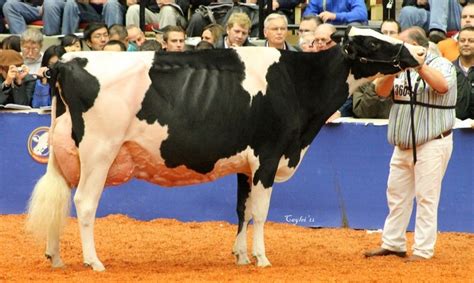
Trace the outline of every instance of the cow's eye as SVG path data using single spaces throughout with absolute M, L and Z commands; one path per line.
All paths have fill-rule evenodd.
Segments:
M 374 42 L 370 42 L 369 45 L 369 46 L 371 50 L 375 50 L 378 49 L 378 44 Z

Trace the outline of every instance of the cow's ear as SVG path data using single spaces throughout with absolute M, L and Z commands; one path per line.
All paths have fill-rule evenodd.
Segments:
M 336 32 L 332 33 L 331 36 L 332 41 L 333 41 L 339 44 L 340 43 L 344 40 L 345 42 L 346 40 L 346 36 L 344 31 L 336 30 Z
M 86 58 L 82 58 L 76 57 L 71 60 L 71 62 L 73 62 L 77 63 L 80 67 L 85 68 L 88 62 L 88 59 Z

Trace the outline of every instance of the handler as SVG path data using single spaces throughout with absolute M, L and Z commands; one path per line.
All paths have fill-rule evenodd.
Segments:
M 413 208 L 413 199 L 416 198 L 416 221 L 415 225 L 413 253 L 406 261 L 415 261 L 428 259 L 433 256 L 437 233 L 437 214 L 442 182 L 452 151 L 453 145 L 452 128 L 455 122 L 455 110 L 457 89 L 455 67 L 446 59 L 429 52 L 428 46 L 429 42 L 422 28 L 414 27 L 406 30 L 400 34 L 400 39 L 414 45 L 420 45 L 428 49 L 425 64 L 416 70 L 405 71 L 398 77 L 391 75 L 380 79 L 376 84 L 376 91 L 379 96 L 388 96 L 394 87 L 394 104 L 389 115 L 388 136 L 389 142 L 395 146 L 390 163 L 390 173 L 388 179 L 387 198 L 389 213 L 386 219 L 383 231 L 381 248 L 365 252 L 366 257 L 393 255 L 401 257 L 406 257 L 406 237 L 405 233 L 409 223 Z M 417 144 L 413 150 L 413 140 Z

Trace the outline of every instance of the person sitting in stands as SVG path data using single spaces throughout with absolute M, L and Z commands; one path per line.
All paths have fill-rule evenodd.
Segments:
M 230 16 L 226 26 L 226 35 L 222 36 L 216 44 L 216 48 L 228 48 L 242 46 L 255 46 L 249 42 L 248 39 L 250 31 L 252 25 L 249 17 L 246 13 L 242 13 L 236 12 Z
M 125 45 L 122 41 L 116 40 L 109 40 L 105 46 L 104 47 L 103 51 L 127 51 L 127 49 Z
M 207 41 L 201 40 L 203 41 L 201 41 L 195 46 L 195 50 L 213 49 L 215 48 L 214 45 Z
M 128 51 L 132 51 L 133 49 L 138 50 L 145 41 L 146 39 L 144 32 L 136 25 L 127 25 L 126 29 L 127 29 L 128 38 L 129 46 Z
M 89 48 L 90 50 L 95 51 L 102 51 L 105 45 L 106 45 L 109 40 L 109 36 L 108 29 L 106 25 L 102 23 L 92 23 L 88 24 L 84 31 L 84 39 L 86 44 Z
M 64 47 L 67 53 L 68 52 L 82 51 L 82 42 L 80 38 L 77 35 L 73 34 L 68 34 L 66 35 L 60 39 L 60 45 Z
M 462 120 L 470 118 L 470 119 L 474 119 L 474 27 L 469 26 L 464 28 L 460 31 L 458 40 L 460 56 L 453 63 L 456 69 L 457 77 L 457 94 L 456 113 L 456 117 Z
M 147 39 L 144 43 L 140 46 L 139 51 L 161 51 L 162 49 L 162 45 L 156 40 Z
M 178 26 L 167 26 L 163 34 L 163 49 L 167 51 L 168 52 L 183 52 L 185 49 L 185 31 L 182 27 Z
M 28 28 L 25 32 L 21 34 L 20 41 L 21 48 L 24 64 L 28 66 L 29 72 L 32 74 L 36 74 L 39 68 L 41 67 L 42 57 L 41 49 L 43 44 L 43 34 L 37 29 L 32 28 Z
M 161 29 L 169 25 L 178 25 L 184 27 L 186 26 L 186 17 L 189 6 L 189 0 L 157 0 L 153 1 L 150 1 L 145 9 L 145 24 L 158 24 L 158 27 Z M 126 0 L 128 8 L 126 14 L 126 26 L 133 25 L 140 26 L 139 17 L 139 5 L 140 1 L 136 0 Z
M 8 24 L 10 33 L 15 34 L 22 34 L 27 28 L 27 24 L 41 19 L 43 22 L 42 32 L 46 35 L 55 35 L 60 34 L 61 28 L 61 21 L 64 5 L 64 0 L 8 0 L 3 6 L 2 8 L 5 19 Z
M 457 33 L 451 37 L 441 41 L 437 44 L 440 52 L 442 56 L 446 58 L 450 61 L 456 60 L 459 56 L 459 52 L 458 39 L 459 33 Z M 468 4 L 462 9 L 460 23 L 461 29 L 465 27 L 474 25 L 474 4 Z
M 0 94 L 0 104 L 5 105 L 10 103 L 30 106 L 33 92 L 35 85 L 35 78 L 29 74 L 29 67 L 23 64 L 23 58 L 21 54 L 13 50 L 2 50 L 0 53 L 0 74 L 1 72 L 0 81 L 1 85 Z
M 5 37 L 1 43 L 1 49 L 5 50 L 10 49 L 14 50 L 18 52 L 21 52 L 20 36 L 16 35 L 13 35 Z
M 216 45 L 219 38 L 221 38 L 224 33 L 224 29 L 221 25 L 217 24 L 210 24 L 204 28 L 201 38 L 202 41 L 206 41 L 213 45 L 214 46 Z
M 460 24 L 461 6 L 458 0 L 404 0 L 400 12 L 399 19 L 402 30 L 406 29 L 413 26 L 418 26 L 423 28 L 429 35 L 430 41 L 437 43 L 446 38 L 446 32 L 452 30 L 460 30 Z
M 62 55 L 66 53 L 65 47 L 58 45 L 52 45 L 45 50 L 42 60 L 41 67 L 38 71 L 36 75 L 38 79 L 36 81 L 32 98 L 32 108 L 38 108 L 44 106 L 51 106 L 51 95 L 50 86 L 48 83 L 47 79 L 44 75 L 51 66 L 58 62 Z
M 109 41 L 113 41 L 112 40 L 121 42 L 125 45 L 126 51 L 137 51 L 138 49 L 133 45 L 129 44 L 129 38 L 127 29 L 124 25 L 115 24 L 108 28 L 109 34 Z M 116 46 L 117 44 L 113 43 L 115 44 L 111 44 Z
M 288 22 L 286 16 L 281 14 L 276 13 L 272 13 L 265 18 L 264 25 L 264 35 L 266 39 L 265 46 L 284 50 L 297 51 L 296 49 L 287 42 L 286 43 L 286 38 L 288 34 Z
M 123 13 L 124 9 L 118 0 L 66 0 L 62 20 L 62 34 L 68 34 L 77 32 L 80 22 L 85 22 L 89 23 L 98 22 L 105 23 L 106 27 L 110 27 L 114 24 L 123 24 Z
M 318 15 L 324 23 L 330 23 L 334 25 L 364 25 L 368 23 L 368 15 L 366 6 L 364 0 L 310 0 L 308 5 L 304 11 L 303 16 L 312 15 Z

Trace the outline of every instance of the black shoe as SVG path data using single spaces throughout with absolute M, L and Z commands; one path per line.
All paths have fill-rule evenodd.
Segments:
M 431 30 L 429 34 L 429 40 L 437 44 L 439 42 L 445 39 L 446 39 L 446 35 L 443 31 L 437 30 Z
M 380 249 L 371 250 L 364 253 L 365 257 L 384 256 L 391 255 L 395 255 L 399 257 L 406 257 L 406 252 L 399 252 L 393 251 L 386 249 L 382 248 L 378 248 Z

